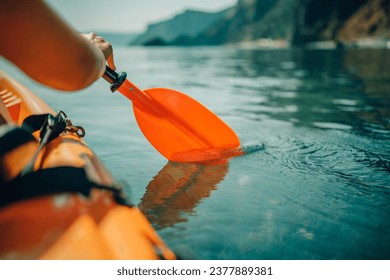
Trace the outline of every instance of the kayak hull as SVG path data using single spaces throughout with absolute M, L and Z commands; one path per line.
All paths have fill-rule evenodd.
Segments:
M 4 202 L 0 207 L 0 259 L 162 259 L 176 259 L 175 255 L 160 238 L 149 222 L 138 208 L 118 200 L 118 184 L 96 155 L 82 139 L 80 135 L 70 130 L 66 130 L 39 151 L 39 131 L 34 133 L 32 138 L 8 151 L 0 156 L 3 188 L 9 188 L 1 194 L 12 194 L 13 199 L 1 198 Z M 19 129 L 26 117 L 44 114 L 56 114 L 49 106 L 26 88 L 0 71 L 0 112 L 5 126 Z M 21 174 L 33 160 L 32 171 L 27 175 L 33 177 L 29 186 L 19 186 L 15 182 L 20 182 Z M 84 181 L 90 186 L 87 192 L 83 186 L 79 191 L 75 185 L 81 185 Z M 72 171 L 70 176 L 65 173 Z M 78 179 L 80 173 L 83 177 Z

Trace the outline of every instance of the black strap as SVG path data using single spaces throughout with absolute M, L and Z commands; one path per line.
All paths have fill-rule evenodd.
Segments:
M 31 133 L 32 133 L 41 129 L 47 118 L 50 114 L 41 114 L 37 115 L 31 115 L 27 117 L 23 120 L 22 127 Z
M 38 115 L 31 115 L 25 118 L 21 126 L 21 127 L 14 126 L 10 125 L 0 125 L 0 157 L 11 151 L 16 148 L 28 142 L 32 141 L 36 141 L 32 133 L 41 129 L 40 136 L 42 140 L 44 134 L 48 133 L 48 130 L 52 130 L 47 138 L 48 142 L 55 138 L 62 132 L 63 132 L 66 126 L 66 123 L 61 113 L 56 116 L 49 114 L 42 114 Z M 50 127 L 49 123 L 55 123 L 54 127 Z
M 43 147 L 49 142 L 60 135 L 64 131 L 68 124 L 72 125 L 64 112 L 60 111 L 56 116 L 50 114 L 32 115 L 26 118 L 23 122 L 22 127 L 8 126 L 0 126 L 0 157 L 19 146 L 30 141 L 37 141 L 31 133 L 40 130 L 40 144 L 32 160 L 23 170 L 20 175 L 11 181 L 6 183 L 0 177 L 0 208 L 16 201 L 52 194 L 68 192 L 80 193 L 85 196 L 89 196 L 91 189 L 95 188 L 107 190 L 112 192 L 114 197 L 118 203 L 126 205 L 131 205 L 119 187 L 115 186 L 103 186 L 89 180 L 84 168 L 79 168 L 67 166 L 45 169 L 34 171 L 33 168 L 36 158 Z
M 31 115 L 25 118 L 21 126 L 32 133 L 36 131 L 40 130 L 40 141 L 46 140 L 45 141 L 44 145 L 56 138 L 64 131 L 67 125 L 67 118 L 64 112 L 60 112 L 54 116 L 50 114 Z
M 121 204 L 130 206 L 131 205 L 119 187 L 115 186 L 101 186 L 89 180 L 84 169 L 73 167 L 57 167 L 55 168 L 43 169 L 16 178 L 12 181 L 8 183 L 0 185 L 0 207 L 3 207 L 11 203 L 18 201 L 56 193 L 64 193 L 68 192 L 75 193 L 80 193 L 88 197 L 93 188 L 107 190 L 113 193 L 113 196 L 116 201 Z
M 36 115 L 32 115 L 28 117 L 24 120 L 22 125 L 26 130 L 30 130 L 31 133 L 40 130 L 39 145 L 31 161 L 24 168 L 21 173 L 23 175 L 33 172 L 34 166 L 39 154 L 44 147 L 52 140 L 58 137 L 65 129 L 67 125 L 67 119 L 66 114 L 61 111 L 55 116 L 48 114 Z
M 35 142 L 36 140 L 31 134 L 24 129 L 14 126 L 4 125 L 0 127 L 0 157 L 1 157 L 7 153 L 20 146 L 28 142 L 33 141 Z

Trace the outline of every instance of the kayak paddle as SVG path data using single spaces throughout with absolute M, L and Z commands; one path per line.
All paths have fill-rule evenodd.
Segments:
M 111 69 L 107 66 L 103 78 L 111 84 L 111 92 L 118 90 L 123 95 L 132 101 L 134 114 L 138 124 L 141 130 L 145 136 L 154 147 L 158 151 L 170 161 L 179 162 L 196 162 L 207 161 L 240 154 L 239 148 L 240 144 L 239 139 L 232 129 L 211 111 L 192 98 L 178 91 L 165 88 L 153 88 L 145 90 L 140 89 L 126 78 L 127 74 L 123 72 L 118 73 Z

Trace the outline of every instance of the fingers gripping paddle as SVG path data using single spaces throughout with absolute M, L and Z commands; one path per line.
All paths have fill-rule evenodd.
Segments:
M 111 84 L 111 89 L 113 92 L 117 90 L 132 101 L 134 114 L 138 124 L 142 132 L 152 145 L 165 157 L 170 161 L 183 162 L 195 162 L 206 161 L 237 154 L 240 144 L 238 137 L 230 127 L 204 106 L 190 97 L 178 91 L 165 88 L 154 88 L 145 90 L 141 90 L 126 78 L 126 72 L 117 73 L 113 70 L 107 67 L 103 77 Z

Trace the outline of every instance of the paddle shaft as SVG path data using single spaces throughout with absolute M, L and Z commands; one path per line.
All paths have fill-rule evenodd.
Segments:
M 146 108 L 150 111 L 157 115 L 161 115 L 161 113 L 152 105 L 152 101 L 150 97 L 142 90 L 130 81 L 126 79 L 128 74 L 125 72 L 120 72 L 118 73 L 107 66 L 105 72 L 103 76 L 104 79 L 111 84 L 110 88 L 113 93 L 117 90 L 133 102 L 133 104 L 139 108 Z

